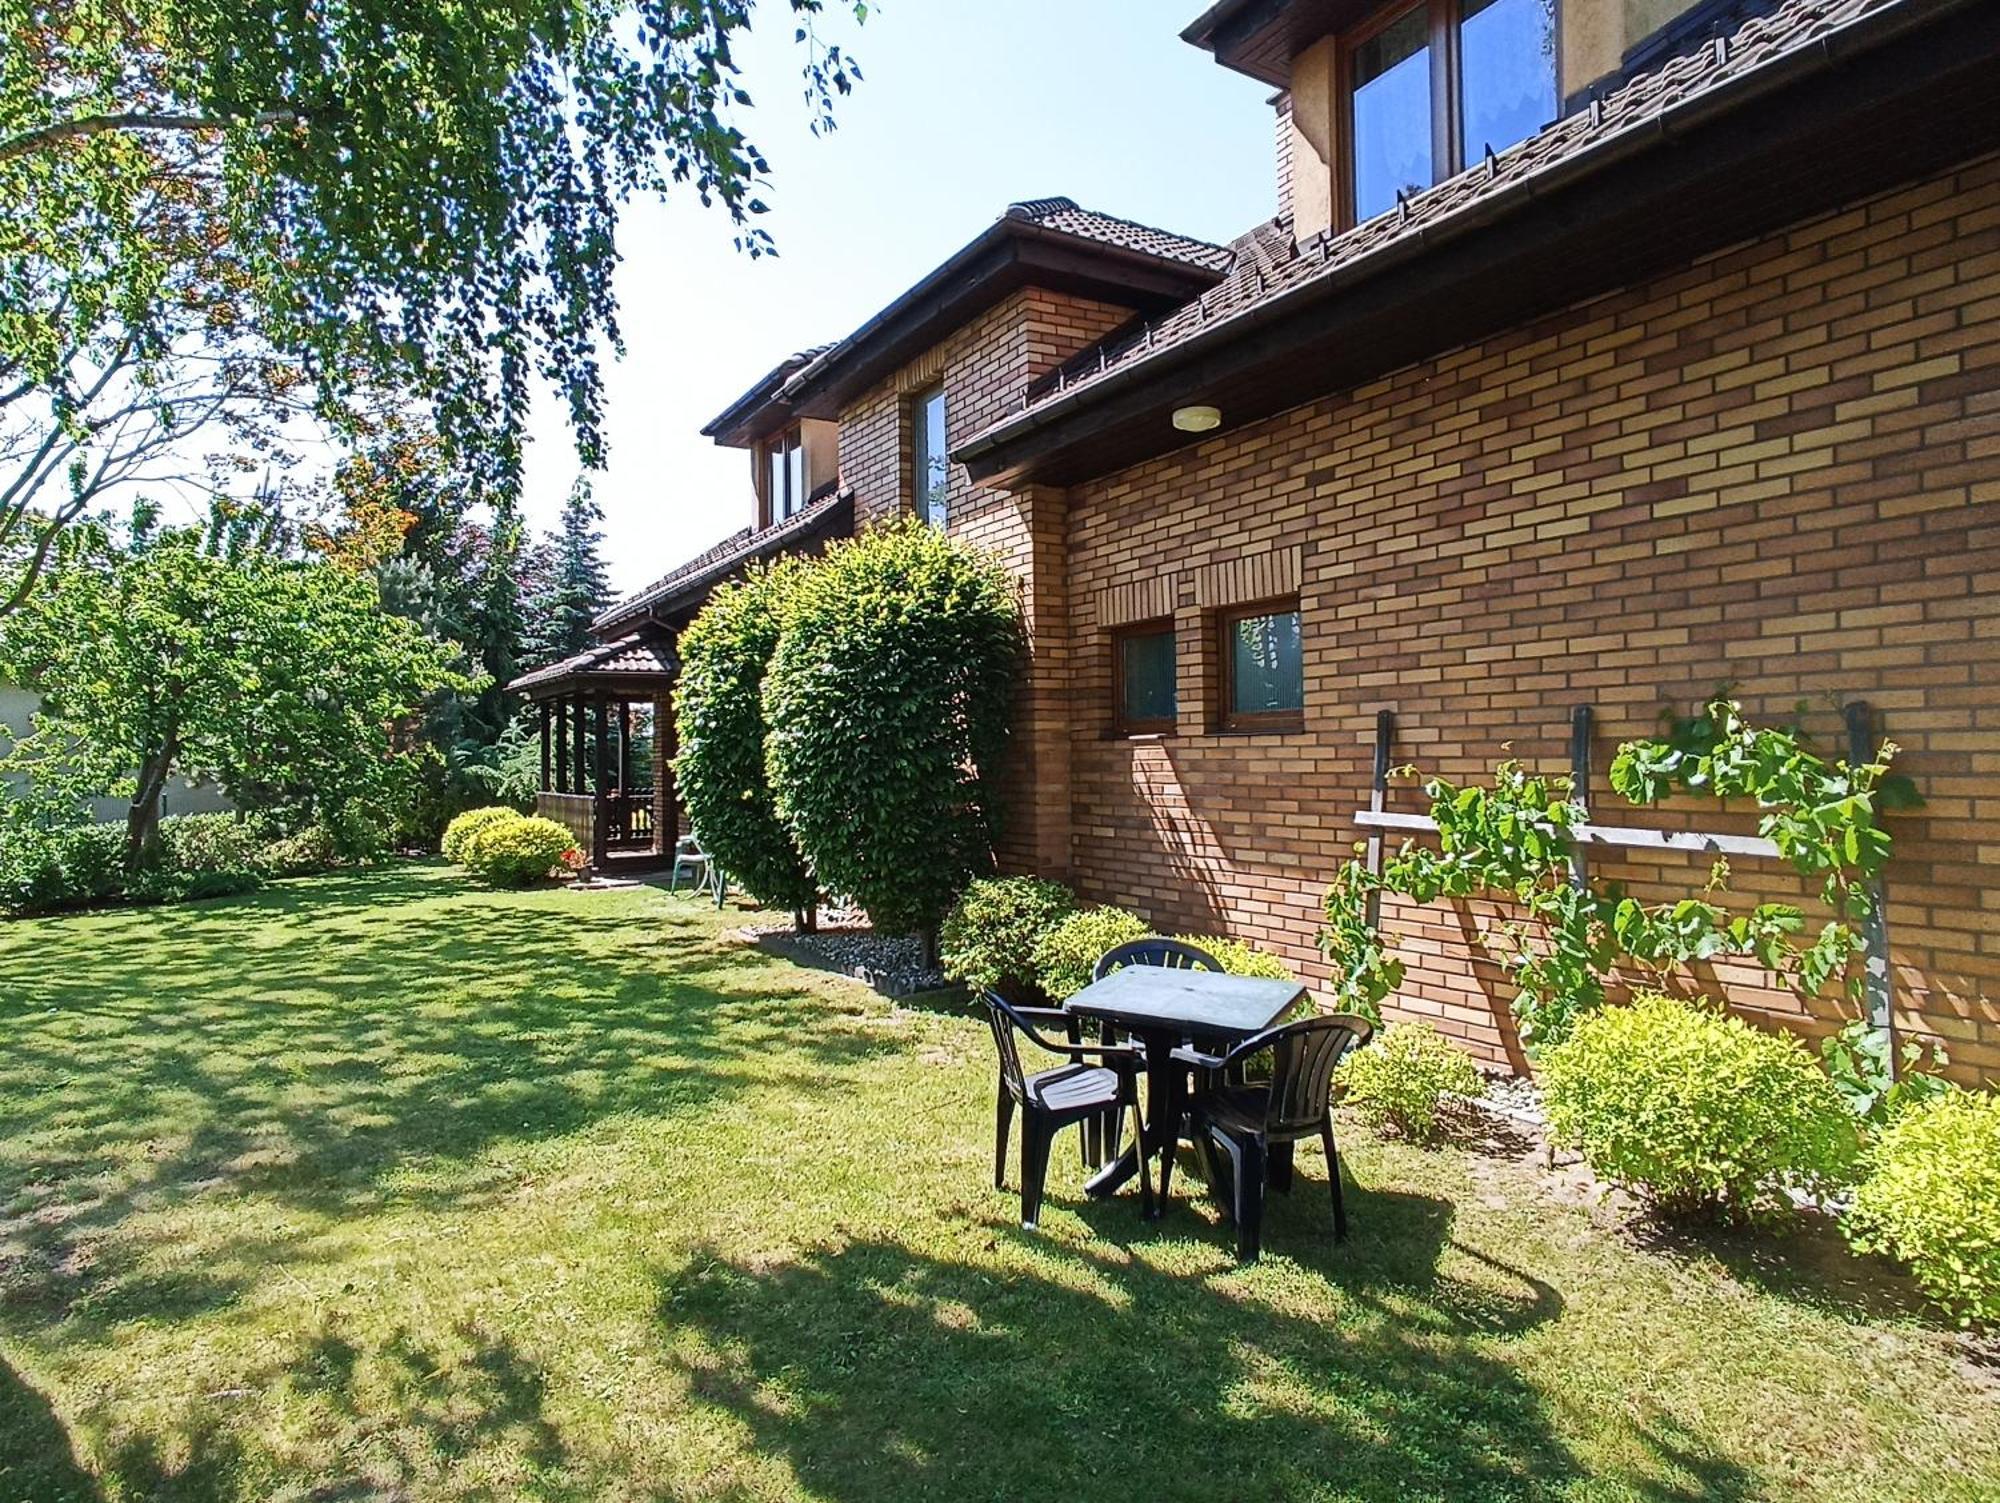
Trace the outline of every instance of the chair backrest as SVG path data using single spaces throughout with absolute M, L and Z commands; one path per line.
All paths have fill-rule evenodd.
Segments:
M 1002 1084 L 1018 1100 L 1025 1098 L 1025 1078 L 1015 1035 L 1021 1022 L 1010 1005 L 996 993 L 989 989 L 982 993 L 999 1059 Z
M 1333 1071 L 1345 1054 L 1368 1040 L 1373 1030 L 1367 1020 L 1346 1014 L 1314 1017 L 1271 1030 L 1260 1037 L 1273 1056 L 1265 1130 L 1279 1133 L 1299 1132 L 1315 1128 L 1324 1120 L 1327 1111 Z
M 1198 947 L 1181 941 L 1155 936 L 1131 941 L 1118 945 L 1100 957 L 1093 970 L 1093 980 L 1100 980 L 1115 971 L 1133 966 L 1149 966 L 1215 972 L 1225 969 L 1216 958 Z

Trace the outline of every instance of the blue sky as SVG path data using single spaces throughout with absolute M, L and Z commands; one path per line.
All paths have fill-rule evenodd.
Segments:
M 886 0 L 859 29 L 838 0 L 829 0 L 823 33 L 847 45 L 867 75 L 827 138 L 808 133 L 788 5 L 761 0 L 756 27 L 737 55 L 756 106 L 741 121 L 772 164 L 768 227 L 781 255 L 752 261 L 733 250 L 730 223 L 691 198 L 631 208 L 617 283 L 627 355 L 607 370 L 609 466 L 597 479 L 614 587 L 630 591 L 750 520 L 748 460 L 699 436 L 699 427 L 791 349 L 844 335 L 976 234 L 1013 200 L 1063 194 L 1093 208 L 1215 240 L 1228 239 L 1275 211 L 1269 88 L 1225 70 L 1177 37 L 1202 0 Z M 539 525 L 551 523 L 577 469 L 561 417 L 550 403 L 537 417 L 528 480 L 528 512 Z

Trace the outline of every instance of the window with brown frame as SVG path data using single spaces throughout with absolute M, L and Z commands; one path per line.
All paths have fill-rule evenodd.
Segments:
M 1399 194 L 1413 193 L 1456 174 L 1490 151 L 1501 152 L 1553 121 L 1559 113 L 1556 0 L 1413 0 L 1387 11 L 1342 39 L 1341 60 L 1347 109 L 1343 191 L 1347 224 L 1357 224 L 1395 208 Z
M 1282 731 L 1303 729 L 1303 651 L 1301 615 L 1296 597 L 1234 608 L 1218 613 L 1221 692 L 1220 728 L 1227 731 Z
M 1113 636 L 1114 657 L 1115 727 L 1118 733 L 1127 735 L 1160 734 L 1174 731 L 1178 712 L 1175 632 L 1171 621 L 1153 621 L 1119 629 Z

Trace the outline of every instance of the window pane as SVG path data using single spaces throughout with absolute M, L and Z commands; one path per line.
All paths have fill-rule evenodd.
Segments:
M 931 525 L 942 529 L 946 526 L 949 465 L 947 450 L 945 393 L 941 387 L 919 398 L 915 418 L 916 434 L 914 488 L 918 513 Z
M 1462 30 L 1464 160 L 1468 165 L 1480 160 L 1488 146 L 1499 153 L 1557 118 L 1554 0 L 1466 0 Z
M 1169 630 L 1129 636 L 1122 641 L 1121 719 L 1127 723 L 1174 720 L 1177 713 L 1177 699 L 1174 633 Z
M 773 443 L 768 450 L 768 499 L 770 515 L 774 521 L 785 517 L 785 470 L 783 450 L 781 444 Z
M 1257 713 L 1303 709 L 1303 667 L 1300 613 L 1293 611 L 1241 619 L 1231 624 L 1231 713 Z
M 791 515 L 801 509 L 805 498 L 804 464 L 802 444 L 794 440 L 787 451 L 787 503 L 784 514 Z
M 1419 5 L 1358 46 L 1353 53 L 1353 167 L 1356 220 L 1366 220 L 1394 206 L 1398 190 L 1412 192 L 1432 184 L 1432 111 L 1427 9 Z

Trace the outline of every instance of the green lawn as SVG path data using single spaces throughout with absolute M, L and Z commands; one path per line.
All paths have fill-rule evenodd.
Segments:
M 661 892 L 481 894 L 434 865 L 286 884 L 249 899 L 0 926 L 0 1503 L 23 1499 L 982 1499 L 1985 1498 L 2000 1496 L 2000 1390 L 1949 1335 L 1912 1314 L 1897 1282 L 1806 1234 L 1642 1248 L 1514 1157 L 1380 1145 L 1351 1125 L 1354 1237 L 1331 1246 L 1317 1150 L 1268 1226 L 1265 1262 L 1239 1272 L 1212 1207 L 1182 1198 L 1159 1229 L 1141 1227 L 1134 1198 L 1086 1205 L 1066 1142 L 1040 1236 L 1018 1230 L 1013 1198 L 990 1190 L 991 1043 L 973 1019 L 903 1009 L 722 939 L 729 917 Z

